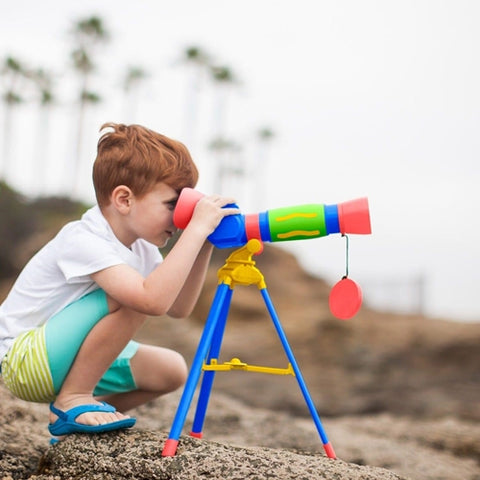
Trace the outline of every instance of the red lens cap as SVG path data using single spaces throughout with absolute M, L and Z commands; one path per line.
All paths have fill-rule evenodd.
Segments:
M 342 320 L 347 320 L 353 317 L 357 313 L 361 306 L 362 302 L 362 292 L 358 284 L 348 278 L 343 278 L 334 285 L 330 293 L 329 300 L 329 305 L 331 313 L 336 317 Z

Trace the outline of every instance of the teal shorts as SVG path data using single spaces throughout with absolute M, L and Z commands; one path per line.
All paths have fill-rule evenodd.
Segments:
M 52 402 L 59 392 L 80 348 L 91 330 L 99 321 L 109 313 L 106 295 L 102 290 L 96 290 L 74 302 L 47 321 L 44 325 L 19 335 L 2 360 L 1 369 L 4 383 L 12 393 L 23 400 L 44 403 Z M 94 391 L 94 396 L 100 396 L 137 390 L 129 362 L 139 348 L 138 342 L 130 341 L 101 378 Z
M 65 308 L 46 322 L 45 333 L 45 341 L 48 360 L 55 394 L 58 394 L 75 358 L 90 330 L 104 317 L 109 313 L 106 295 L 103 290 L 98 289 L 83 297 Z M 130 341 L 100 380 L 94 391 L 95 396 L 106 395 L 131 391 L 137 389 L 130 365 L 130 361 L 137 351 L 139 346 L 138 342 Z

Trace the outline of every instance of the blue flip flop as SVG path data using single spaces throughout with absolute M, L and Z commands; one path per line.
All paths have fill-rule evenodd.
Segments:
M 81 424 L 75 421 L 80 414 L 88 412 L 104 412 L 111 413 L 117 411 L 114 407 L 105 402 L 100 405 L 92 404 L 83 405 L 75 407 L 67 411 L 60 410 L 54 406 L 52 401 L 50 405 L 50 411 L 59 417 L 53 424 L 49 424 L 48 428 L 50 433 L 55 436 L 60 436 L 75 433 L 99 433 L 128 428 L 132 427 L 136 422 L 136 418 L 129 418 L 100 425 L 87 425 Z

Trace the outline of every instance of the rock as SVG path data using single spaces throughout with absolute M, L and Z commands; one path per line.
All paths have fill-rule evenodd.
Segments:
M 332 460 L 320 454 L 302 454 L 284 450 L 276 450 L 259 447 L 236 447 L 182 436 L 177 453 L 174 457 L 161 457 L 161 450 L 167 435 L 156 432 L 127 431 L 119 433 L 104 434 L 95 436 L 72 436 L 51 448 L 43 460 L 37 480 L 51 480 L 57 476 L 63 479 L 76 478 L 86 478 L 93 480 L 194 480 L 207 478 L 221 480 L 246 479 L 251 478 L 257 480 L 277 479 L 308 480 L 316 479 L 333 480 L 345 479 L 354 480 L 380 479 L 385 480 L 400 480 L 404 478 L 380 468 L 352 464 L 339 460 Z

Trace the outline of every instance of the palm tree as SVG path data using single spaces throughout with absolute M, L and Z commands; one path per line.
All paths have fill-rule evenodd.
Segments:
M 17 59 L 9 55 L 4 61 L 0 71 L 2 82 L 2 100 L 4 104 L 3 142 L 3 147 L 0 162 L 0 179 L 7 179 L 7 171 L 10 166 L 11 143 L 13 128 L 13 117 L 14 109 L 24 101 L 23 94 L 23 81 L 26 76 L 26 70 L 23 64 Z
M 253 177 L 255 181 L 254 190 L 256 198 L 256 208 L 264 208 L 266 187 L 265 182 L 267 175 L 267 170 L 269 158 L 269 154 L 268 149 L 275 136 L 273 130 L 268 127 L 261 127 L 256 133 L 257 146 L 256 161 L 254 167 L 255 174 Z
M 234 85 L 238 84 L 238 81 L 230 68 L 226 66 L 211 66 L 210 69 L 211 77 L 214 83 L 215 89 L 214 110 L 213 114 L 214 128 L 214 135 L 215 137 L 224 135 L 226 130 L 227 96 L 230 88 Z
M 92 16 L 78 21 L 74 26 L 72 33 L 75 47 L 71 54 L 74 69 L 78 74 L 80 81 L 79 109 L 78 114 L 77 137 L 77 144 L 75 154 L 75 162 L 73 172 L 74 176 L 73 180 L 75 189 L 76 188 L 81 169 L 81 160 L 85 114 L 88 105 L 99 103 L 101 99 L 100 95 L 92 90 L 90 85 L 92 74 L 96 69 L 93 59 L 95 51 L 98 45 L 105 43 L 109 40 L 109 35 L 104 26 L 102 19 L 96 16 Z
M 195 141 L 196 128 L 198 117 L 198 112 L 199 94 L 205 75 L 208 71 L 210 63 L 210 57 L 201 47 L 195 46 L 190 46 L 185 49 L 183 53 L 182 63 L 186 64 L 190 70 L 190 77 L 188 86 L 184 124 L 185 134 L 185 143 L 192 145 Z
M 268 127 L 264 127 L 258 130 L 258 137 L 261 142 L 268 142 L 273 139 L 275 135 L 273 131 Z
M 243 163 L 240 158 L 240 154 L 242 150 L 241 146 L 232 140 L 219 136 L 214 139 L 209 145 L 209 149 L 214 153 L 214 160 L 215 162 L 213 180 L 214 178 L 213 192 L 221 194 L 227 194 L 235 196 L 231 191 L 227 193 L 226 188 L 230 180 L 240 180 L 240 189 L 244 185 L 241 185 L 245 174 L 245 169 Z
M 31 169 L 34 173 L 33 180 L 33 190 L 41 194 L 45 187 L 45 182 L 48 173 L 47 166 L 47 158 L 50 118 L 51 108 L 55 102 L 53 91 L 53 78 L 51 73 L 41 68 L 31 72 L 30 76 L 36 85 L 39 96 L 38 99 L 40 109 L 39 113 L 36 145 L 35 152 L 35 168 Z
M 123 87 L 125 94 L 125 118 L 128 123 L 134 123 L 138 101 L 139 88 L 142 82 L 148 76 L 145 70 L 137 66 L 128 67 L 124 78 Z
M 227 109 L 227 98 L 229 89 L 238 82 L 230 68 L 225 66 L 210 66 L 210 72 L 214 87 L 213 116 L 213 140 L 209 147 L 216 153 L 214 176 L 219 193 L 227 193 L 222 191 L 224 189 L 227 178 L 240 180 L 240 184 L 244 180 L 245 172 L 244 166 L 240 161 L 238 155 L 231 154 L 239 151 L 238 147 L 230 141 L 226 140 L 228 138 L 226 117 Z

